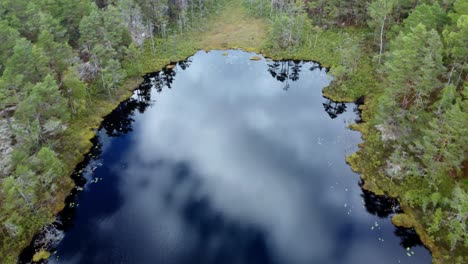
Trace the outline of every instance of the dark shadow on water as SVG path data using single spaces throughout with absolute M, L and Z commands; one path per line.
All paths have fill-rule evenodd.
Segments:
M 188 199 L 187 204 L 183 205 L 183 220 L 197 231 L 199 237 L 203 237 L 203 243 L 196 243 L 200 246 L 195 250 L 198 256 L 193 256 L 195 263 L 197 258 L 201 260 L 212 260 L 207 263 L 269 263 L 274 263 L 268 252 L 265 235 L 262 231 L 250 225 L 242 225 L 241 223 L 232 221 L 224 217 L 223 214 L 217 213 L 210 204 L 209 199 L 205 198 L 199 199 Z M 215 245 L 215 250 L 205 246 L 209 244 Z
M 361 196 L 364 201 L 365 207 L 368 213 L 375 215 L 381 218 L 386 218 L 392 215 L 403 212 L 402 211 L 396 199 L 395 198 L 391 198 L 385 195 L 377 195 L 369 191 L 362 189 L 363 194 L 362 192 Z M 363 187 L 363 183 L 361 180 L 360 186 Z
M 330 117 L 330 118 L 335 119 L 339 115 L 345 112 L 347 107 L 345 103 L 341 102 L 336 102 L 329 100 L 327 100 L 323 105 L 325 110 Z
M 387 218 L 399 213 L 403 213 L 397 200 L 394 198 L 389 197 L 385 195 L 377 195 L 362 188 L 362 192 L 361 197 L 363 198 L 365 207 L 368 213 L 375 215 L 381 218 Z M 395 235 L 400 238 L 400 245 L 404 248 L 411 248 L 417 246 L 424 246 L 422 242 L 414 229 L 412 228 L 395 227 Z M 359 185 L 362 187 L 364 182 L 361 181 Z
M 167 193 L 164 194 L 165 201 L 169 206 L 173 203 L 176 196 L 177 186 L 183 185 L 187 187 L 188 197 L 184 197 L 181 212 L 182 218 L 186 225 L 191 226 L 195 232 L 196 236 L 203 239 L 194 251 L 196 255 L 191 255 L 189 260 L 193 263 L 215 264 L 220 263 L 275 263 L 269 254 L 266 243 L 267 240 L 263 231 L 255 226 L 243 224 L 241 222 L 230 220 L 212 206 L 208 197 L 200 197 L 196 195 L 200 193 L 198 190 L 201 186 L 201 182 L 199 176 L 190 168 L 189 164 L 179 162 L 172 166 L 174 176 Z M 206 244 L 213 245 L 207 248 Z
M 396 227 L 395 234 L 397 236 L 401 239 L 400 245 L 404 248 L 411 248 L 417 246 L 424 246 L 420 238 L 416 232 L 413 228 L 407 229 L 409 228 Z
M 133 117 L 136 110 L 142 114 L 151 104 L 151 89 L 140 88 L 135 91 L 135 96 L 126 101 L 122 103 L 110 114 L 105 118 L 101 125 L 105 129 L 108 136 L 113 137 L 118 137 L 128 133 L 132 131 L 132 125 L 134 121 Z

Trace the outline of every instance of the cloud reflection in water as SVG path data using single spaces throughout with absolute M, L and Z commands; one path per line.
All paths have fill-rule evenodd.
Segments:
M 310 263 L 397 263 L 426 263 L 431 259 L 423 248 L 415 249 L 418 254 L 411 259 L 405 258 L 405 249 L 401 248 L 388 220 L 374 231 L 369 229 L 378 218 L 366 212 L 358 184 L 359 178 L 345 163 L 344 156 L 360 142 L 359 133 L 346 129 L 346 124 L 354 120 L 353 106 L 339 105 L 339 110 L 330 115 L 331 103 L 321 97 L 321 89 L 331 81 L 326 72 L 314 63 L 249 61 L 251 54 L 238 51 L 230 51 L 227 57 L 221 56 L 221 52 L 199 53 L 169 74 L 171 89 L 163 88 L 168 86 L 167 79 L 153 79 L 153 84 L 164 83 L 152 90 L 151 99 L 156 103 L 139 105 L 142 113 L 127 114 L 128 122 L 121 121 L 125 129 L 123 136 L 115 133 L 120 130 L 111 125 L 113 132 L 101 137 L 118 137 L 109 141 L 103 157 L 107 164 L 95 172 L 116 185 L 108 191 L 122 202 L 116 210 L 107 214 L 87 214 L 86 218 L 77 217 L 75 230 L 82 228 L 86 234 L 74 235 L 73 230 L 58 249 L 63 263 L 81 254 L 81 263 Z M 92 246 L 79 247 L 77 241 L 86 237 Z M 82 200 L 84 209 L 93 205 L 84 194 Z M 388 241 L 382 244 L 377 238 L 376 231 Z

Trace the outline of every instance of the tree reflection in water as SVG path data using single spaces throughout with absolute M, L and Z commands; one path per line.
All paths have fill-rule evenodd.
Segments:
M 325 110 L 329 116 L 333 119 L 337 117 L 341 114 L 345 112 L 347 107 L 345 103 L 341 102 L 336 102 L 326 99 L 328 100 L 324 103 L 323 104 Z
M 139 113 L 143 113 L 152 104 L 151 97 L 152 87 L 159 93 L 165 88 L 171 89 L 171 86 L 175 78 L 178 68 L 185 70 L 190 66 L 191 60 L 185 60 L 177 63 L 177 67 L 171 69 L 166 67 L 161 71 L 154 73 L 143 75 L 144 80 L 142 84 L 136 89 L 133 96 L 129 99 L 123 102 L 110 114 L 103 121 L 102 126 L 106 131 L 107 135 L 111 137 L 118 137 L 132 131 L 132 126 L 135 110 L 138 110 Z
M 396 227 L 395 234 L 397 236 L 401 239 L 400 244 L 402 247 L 407 249 L 410 248 L 417 246 L 424 246 L 418 235 L 414 229 L 410 228 Z
M 193 226 L 199 237 L 204 237 L 210 242 L 219 242 L 219 254 L 228 254 L 229 256 L 221 255 L 211 256 L 215 260 L 235 259 L 242 263 L 252 262 L 261 263 L 270 263 L 272 258 L 267 249 L 266 240 L 264 231 L 231 220 L 216 212 L 209 200 L 204 196 L 187 199 L 187 204 L 182 204 L 181 208 L 183 220 Z M 153 89 L 160 94 L 165 88 L 171 89 L 177 73 L 190 67 L 191 61 L 187 60 L 177 63 L 177 67 L 171 69 L 167 68 L 159 72 L 143 75 L 144 81 L 135 91 L 132 97 L 118 106 L 102 123 L 103 132 L 112 137 L 119 137 L 131 132 L 136 112 L 142 113 L 155 102 L 155 97 L 151 98 Z M 20 259 L 31 259 L 35 249 L 43 248 L 52 251 L 56 250 L 56 243 L 45 242 L 44 238 L 53 233 L 46 230 L 67 230 L 72 227 L 76 212 L 80 189 L 84 187 L 86 182 L 86 175 L 95 168 L 100 161 L 101 145 L 98 136 L 93 141 L 94 147 L 83 163 L 78 166 L 72 176 L 77 186 L 66 200 L 66 207 L 59 215 L 57 220 L 34 239 L 33 243 L 24 252 Z M 385 196 L 378 196 L 366 190 L 362 190 L 362 196 L 366 210 L 371 214 L 384 219 L 402 211 L 396 200 Z M 275 61 L 268 64 L 268 71 L 273 78 L 279 82 L 284 83 L 283 89 L 287 91 L 290 86 L 290 82 L 298 81 L 304 64 L 300 61 Z M 174 186 L 163 196 L 168 204 L 177 202 L 174 190 L 183 183 L 187 184 L 186 180 L 188 165 L 184 164 L 176 164 L 178 169 L 170 185 Z M 413 229 L 395 228 L 394 232 L 400 239 L 400 244 L 405 248 L 423 245 Z M 332 119 L 347 111 L 347 104 L 332 101 L 327 99 L 323 104 L 324 109 Z M 108 201 L 105 208 L 100 208 L 100 212 L 93 212 L 96 218 L 102 218 L 110 212 L 115 211 L 121 202 L 117 199 L 106 197 L 107 192 L 101 192 L 102 199 Z M 201 242 L 197 251 L 201 259 L 206 255 L 211 253 Z M 314 64 L 308 69 L 311 71 L 322 70 L 320 64 Z M 195 189 L 200 188 L 199 183 L 195 181 L 189 187 Z M 230 239 L 219 241 L 219 237 L 229 237 Z M 111 183 L 105 183 L 111 188 L 110 184 L 117 184 L 115 180 Z M 142 187 L 149 184 L 141 182 Z M 359 112 L 358 106 L 353 111 Z M 357 106 L 363 102 L 357 101 Z M 345 229 L 344 233 L 352 231 Z
M 330 118 L 334 119 L 338 117 L 341 113 L 342 114 L 347 111 L 347 107 L 348 107 L 347 103 L 343 102 L 336 102 L 326 98 L 326 102 L 323 103 L 324 109 L 330 117 Z M 354 122 L 358 124 L 363 122 L 361 118 L 361 111 L 359 108 L 360 105 L 364 104 L 364 100 L 361 96 L 361 98 L 357 99 L 354 103 L 353 111 L 355 112 L 357 117 L 354 121 Z
M 286 91 L 290 88 L 289 80 L 294 81 L 300 80 L 299 78 L 302 66 L 302 61 L 275 61 L 268 64 L 268 71 L 272 77 L 279 81 L 284 83 L 286 85 L 282 88 Z
M 101 125 L 105 129 L 108 136 L 113 137 L 118 137 L 128 133 L 132 131 L 132 126 L 135 109 L 141 113 L 145 111 L 147 107 L 151 105 L 151 89 L 141 86 L 135 90 L 134 95 L 129 99 L 121 104 L 105 118 Z
M 268 64 L 268 71 L 274 79 L 285 84 L 283 88 L 286 92 L 291 87 L 289 81 L 298 81 L 300 77 L 300 74 L 303 63 L 302 61 L 274 61 Z M 347 108 L 346 103 L 342 102 L 336 102 L 327 99 L 327 100 L 323 105 L 325 110 L 332 119 L 335 119 L 339 115 L 346 112 Z M 310 71 L 321 70 L 324 68 L 319 64 L 315 63 L 309 69 Z M 353 110 L 358 113 L 359 111 L 358 106 Z M 355 120 L 358 122 L 361 120 Z M 358 104 L 360 102 L 355 102 Z
M 369 191 L 362 189 L 362 193 L 361 197 L 363 198 L 365 207 L 368 212 L 381 218 L 386 218 L 391 217 L 396 214 L 403 212 L 400 207 L 396 199 L 389 197 L 385 195 L 377 195 Z M 400 238 L 400 245 L 405 248 L 411 248 L 415 246 L 423 246 L 422 242 L 417 234 L 413 228 L 395 227 L 394 234 Z M 360 183 L 361 189 L 363 185 L 363 182 Z

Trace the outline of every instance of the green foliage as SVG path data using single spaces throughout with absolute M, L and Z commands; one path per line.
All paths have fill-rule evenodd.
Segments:
M 453 77 L 458 73 L 459 79 L 463 79 L 464 64 L 459 62 L 466 61 L 463 23 L 455 25 L 450 23 L 446 10 L 437 3 L 428 3 L 417 6 L 401 24 L 393 28 L 401 31 L 392 41 L 388 50 L 384 55 L 385 62 L 383 67 L 385 92 L 378 96 L 379 105 L 374 108 L 377 112 L 369 122 L 376 123 L 389 150 L 387 162 L 383 166 L 386 176 L 397 182 L 395 193 L 414 210 L 419 211 L 424 218 L 418 219 L 440 248 L 445 256 L 451 255 L 454 263 L 456 258 L 448 251 L 455 251 L 457 256 L 467 248 L 459 242 L 464 240 L 468 210 L 460 199 L 466 199 L 466 189 L 455 186 L 464 173 L 462 165 L 466 158 L 468 139 L 468 131 L 465 124 L 468 119 L 466 101 Z M 444 42 L 442 42 L 439 33 L 443 30 Z M 449 85 L 442 89 L 444 82 L 456 85 Z M 374 147 L 366 151 L 377 151 Z M 463 19 L 461 14 L 455 19 Z M 447 67 L 452 70 L 447 74 Z
M 403 22 L 403 27 L 406 32 L 410 31 L 412 27 L 413 28 L 421 24 L 425 26 L 428 31 L 433 29 L 439 32 L 442 30 L 443 26 L 447 24 L 448 18 L 446 12 L 442 9 L 438 3 L 434 3 L 433 5 L 422 4 L 417 6 Z
M 448 102 L 453 96 L 454 92 L 454 87 L 447 87 L 443 89 L 447 91 L 443 95 L 437 106 L 436 110 L 438 114 L 429 122 L 428 127 L 423 130 L 423 136 L 420 140 L 416 141 L 416 146 L 415 153 L 420 159 L 425 168 L 425 175 L 431 178 L 431 182 L 437 190 L 440 181 L 446 180 L 447 175 L 457 176 L 461 174 L 461 165 L 464 160 L 465 147 L 468 143 L 468 130 L 465 125 L 468 115 L 466 108 L 462 109 L 460 100 Z
M 38 262 L 42 260 L 47 260 L 50 256 L 50 252 L 43 250 L 40 251 L 35 254 L 34 255 L 32 260 L 34 261 L 32 262 Z
M 444 38 L 446 45 L 446 50 L 449 64 L 451 68 L 450 72 L 448 75 L 448 84 L 454 84 L 459 90 L 463 89 L 464 84 L 463 80 L 466 80 L 467 72 L 468 67 L 466 63 L 468 56 L 468 52 L 466 48 L 466 44 L 468 40 L 468 4 L 464 1 L 455 1 L 453 12 L 448 13 L 451 20 L 451 24 L 446 26 L 443 32 Z
M 303 6 L 299 4 L 297 5 L 290 4 L 287 9 L 283 12 L 279 13 L 273 17 L 273 21 L 270 34 L 274 49 L 289 49 L 293 47 L 296 47 L 306 42 L 307 34 L 311 29 L 310 23 L 305 12 L 304 11 Z
M 0 39 L 2 40 L 0 43 L 0 76 L 4 70 L 4 64 L 5 62 L 12 54 L 13 49 L 16 43 L 16 41 L 19 37 L 19 32 L 15 29 L 9 26 L 7 22 L 5 21 L 0 20 Z
M 73 54 L 71 47 L 66 43 L 60 42 L 56 42 L 53 35 L 49 31 L 43 30 L 39 35 L 37 45 L 44 52 L 44 56 L 48 59 L 48 63 L 45 65 L 48 65 L 49 69 L 54 71 L 56 75 L 56 79 L 61 79 L 59 78 L 71 63 Z
M 82 47 L 88 50 L 92 50 L 95 45 L 99 44 L 99 39 L 104 32 L 99 32 L 102 30 L 106 30 L 101 27 L 102 23 L 102 17 L 97 6 L 92 4 L 90 13 L 86 16 L 81 19 L 79 26 L 80 38 L 79 42 Z
M 389 83 L 389 87 L 388 91 L 394 92 L 394 99 L 401 102 L 401 106 L 406 109 L 413 103 L 423 106 L 427 104 L 426 100 L 434 88 L 439 88 L 440 82 L 437 78 L 444 69 L 442 62 L 442 44 L 438 33 L 434 30 L 427 31 L 426 27 L 419 23 L 409 34 L 401 33 L 392 43 L 391 51 L 387 54 L 387 61 L 385 64 L 385 71 L 388 77 Z M 403 98 L 412 94 L 415 98 Z
M 119 61 L 114 59 L 109 59 L 106 63 L 105 67 L 101 69 L 101 83 L 104 89 L 106 89 L 110 97 L 111 96 L 112 96 L 113 91 L 115 91 L 119 86 L 125 77 L 125 71 L 122 69 Z
M 10 84 L 15 84 L 15 87 L 8 87 L 9 89 L 13 89 L 19 91 L 25 84 L 29 83 L 33 84 L 41 80 L 50 71 L 47 67 L 46 57 L 41 48 L 35 46 L 29 41 L 23 38 L 19 38 L 16 42 L 13 48 L 13 54 L 8 59 L 5 64 L 5 70 L 3 74 L 2 79 Z M 20 79 L 20 83 L 15 83 L 15 81 Z
M 65 71 L 62 82 L 63 89 L 68 100 L 68 104 L 70 107 L 72 114 L 76 115 L 81 113 L 85 110 L 86 104 L 86 100 L 88 93 L 88 88 L 84 82 L 80 79 L 76 68 L 72 67 Z
M 447 237 L 450 242 L 450 250 L 453 251 L 456 247 L 459 242 L 463 242 L 463 247 L 468 248 L 467 235 L 467 225 L 466 221 L 468 217 L 468 194 L 460 186 L 456 186 L 453 191 L 453 196 L 451 204 L 451 212 L 450 212 L 448 228 L 450 232 L 447 235 Z
M 55 80 L 52 76 L 48 75 L 43 81 L 31 87 L 29 94 L 23 101 L 19 103 L 17 110 L 15 111 L 15 115 L 18 125 L 17 133 L 25 137 L 21 138 L 27 141 L 28 137 L 32 131 L 36 131 L 38 134 L 32 138 L 35 140 L 31 143 L 46 143 L 46 138 L 55 136 L 62 132 L 64 128 L 62 124 L 67 122 L 69 118 L 69 113 L 67 107 L 66 101 L 61 94 Z
M 391 14 L 392 14 L 394 6 L 396 1 L 392 0 L 376 0 L 372 2 L 371 2 L 368 7 L 368 14 L 369 16 L 368 23 L 370 27 L 381 27 L 382 23 L 384 23 L 387 17 Z
M 442 223 L 443 219 L 443 214 L 441 208 L 437 208 L 433 216 L 433 222 L 429 228 L 428 227 L 428 232 L 435 234 L 438 230 L 439 231 L 441 223 Z
M 263 17 L 271 17 L 277 13 L 278 12 L 282 12 L 288 4 L 288 1 L 282 0 L 244 0 L 244 4 L 247 8 L 248 11 L 253 15 Z
M 425 122 L 425 116 L 423 110 L 427 110 L 430 103 L 432 92 L 440 88 L 440 82 L 438 78 L 444 69 L 442 62 L 442 44 L 439 35 L 435 30 L 427 31 L 424 25 L 419 24 L 409 33 L 400 33 L 398 37 L 391 43 L 391 50 L 387 52 L 384 70 L 387 76 L 387 86 L 384 96 L 381 98 L 380 111 L 377 116 L 386 124 L 388 130 L 396 131 L 401 141 L 412 139 L 411 135 L 415 136 L 419 136 L 414 124 L 421 124 Z
M 468 2 L 464 0 L 457 0 L 453 3 L 453 7 L 449 14 L 448 14 L 452 21 L 454 22 L 458 21 L 461 16 L 468 15 Z
M 40 181 L 44 188 L 50 188 L 53 183 L 55 178 L 61 176 L 65 171 L 64 166 L 61 160 L 57 157 L 56 153 L 47 147 L 42 147 L 39 151 L 33 158 L 31 162 L 31 166 L 33 167 L 33 170 L 41 175 Z
M 308 13 L 311 14 L 311 18 L 315 24 L 322 26 L 334 26 L 357 25 L 361 25 L 365 24 L 367 17 L 367 13 L 366 11 L 368 6 L 369 0 L 357 1 L 318 0 L 317 0 L 307 0 Z
M 354 74 L 358 71 L 358 67 L 361 62 L 362 52 L 362 48 L 359 39 L 353 37 L 349 34 L 345 32 L 343 42 L 338 46 L 337 51 L 337 55 L 340 60 L 339 66 L 331 68 L 331 74 L 336 78 L 335 80 L 337 85 L 340 85 L 346 82 L 346 80 L 351 79 Z
M 449 48 L 449 52 L 452 57 L 459 59 L 464 59 L 468 56 L 468 52 L 466 48 L 466 44 L 468 40 L 468 15 L 461 15 L 456 22 L 456 26 L 453 31 L 447 30 L 445 32 L 446 40 Z
M 39 81 L 50 72 L 47 66 L 47 60 L 41 48 L 35 46 L 27 40 L 23 38 L 16 39 L 16 42 L 12 54 L 5 63 L 5 70 L 0 78 L 0 90 L 2 90 L 4 95 L 3 104 L 4 106 L 16 104 L 24 98 L 24 92 L 26 87 Z

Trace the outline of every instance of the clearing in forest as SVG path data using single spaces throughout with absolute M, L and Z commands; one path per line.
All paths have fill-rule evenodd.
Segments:
M 266 39 L 267 37 L 269 26 L 268 22 L 264 19 L 260 18 L 256 18 L 250 15 L 241 1 L 229 1 L 223 8 L 218 15 L 214 16 L 209 23 L 210 27 L 198 37 L 200 42 L 197 46 L 204 50 L 215 49 L 241 48 L 250 51 L 258 51 Z

